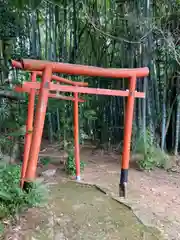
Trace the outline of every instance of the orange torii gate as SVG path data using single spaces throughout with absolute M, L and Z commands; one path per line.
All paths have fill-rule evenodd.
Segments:
M 24 152 L 22 168 L 21 175 L 21 186 L 23 189 L 25 175 L 26 173 L 29 157 L 30 148 L 31 144 L 33 127 L 34 109 L 35 99 L 35 95 L 39 95 L 39 91 L 35 89 L 21 85 L 23 86 L 15 86 L 14 90 L 17 92 L 25 92 L 29 93 L 28 104 L 28 113 L 26 127 L 26 131 L 24 148 Z M 76 86 L 76 85 L 81 86 L 87 86 L 88 84 L 89 83 L 81 82 L 77 82 L 62 78 L 55 75 L 52 75 L 51 79 L 63 83 L 70 84 Z M 49 92 L 48 96 L 49 98 L 53 98 L 62 100 L 66 100 L 75 101 L 75 98 L 68 96 L 64 96 L 58 93 L 54 94 Z M 38 89 L 40 89 L 40 83 L 36 82 L 37 75 L 38 76 L 42 76 L 42 72 L 31 72 L 31 81 L 32 83 L 36 83 L 38 87 Z M 84 102 L 84 100 L 78 98 L 78 102 Z
M 33 60 L 29 59 L 24 59 L 20 61 L 16 61 L 12 60 L 12 66 L 21 69 L 32 71 L 43 72 L 41 85 L 35 81 L 29 82 L 25 82 L 22 87 L 24 90 L 31 91 L 39 91 L 39 95 L 35 118 L 30 149 L 28 159 L 27 169 L 24 176 L 25 182 L 23 182 L 27 185 L 35 179 L 38 157 L 41 141 L 48 99 L 50 97 L 51 91 L 70 92 L 74 92 L 74 129 L 75 151 L 76 173 L 76 177 L 77 181 L 80 181 L 80 166 L 79 145 L 78 112 L 78 93 L 82 93 L 104 95 L 121 96 L 128 97 L 126 109 L 125 123 L 124 138 L 124 142 L 120 175 L 119 191 L 119 195 L 125 197 L 128 178 L 128 173 L 130 153 L 130 147 L 134 106 L 135 98 L 145 98 L 145 93 L 136 91 L 136 78 L 148 76 L 149 72 L 149 68 L 125 69 L 108 69 L 89 66 L 71 64 L 50 62 L 50 61 Z M 76 75 L 93 76 L 103 77 L 120 78 L 129 78 L 129 90 L 120 90 L 100 89 L 90 88 L 82 86 L 78 86 L 78 84 L 72 84 L 72 81 L 65 79 L 71 82 L 70 84 L 75 86 L 68 86 L 51 83 L 52 76 L 52 72 Z

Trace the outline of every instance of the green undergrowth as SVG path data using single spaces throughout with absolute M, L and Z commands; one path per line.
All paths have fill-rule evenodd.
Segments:
M 42 183 L 38 182 L 34 182 L 32 186 L 32 188 L 28 193 L 22 190 L 19 186 L 19 182 L 21 169 L 20 166 L 16 165 L 0 165 L 0 234 L 3 228 L 3 219 L 6 218 L 15 216 L 18 213 L 30 207 L 40 206 L 46 202 L 48 196 L 48 192 L 44 185 Z
M 75 150 L 72 149 L 68 150 L 68 156 L 65 166 L 65 170 L 68 175 L 75 176 L 76 174 L 76 167 L 75 162 L 74 151 Z M 80 161 L 80 168 L 81 172 L 83 172 L 85 165 L 86 164 L 82 161 Z
M 149 131 L 147 129 L 146 136 L 146 141 L 144 141 L 144 136 L 141 135 L 137 140 L 136 142 L 135 151 L 133 152 L 140 154 L 141 156 L 141 157 L 137 162 L 141 170 L 152 170 L 157 167 L 160 168 L 165 168 L 166 165 L 168 160 L 169 160 L 168 155 L 163 151 L 160 148 L 156 143 L 155 139 L 152 139 L 152 136 L 151 136 Z
M 51 158 L 49 157 L 45 157 L 40 159 L 40 163 L 44 166 L 46 166 L 51 162 Z

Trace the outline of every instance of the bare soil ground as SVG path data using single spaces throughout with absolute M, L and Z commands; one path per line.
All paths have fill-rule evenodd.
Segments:
M 163 170 L 157 169 L 151 172 L 146 172 L 138 171 L 134 169 L 130 168 L 129 173 L 128 193 L 128 197 L 126 201 L 132 208 L 135 214 L 142 220 L 144 224 L 153 226 L 157 226 L 163 232 L 165 237 L 170 240 L 180 240 L 180 175 L 176 173 L 169 173 Z M 108 189 L 113 195 L 118 196 L 118 190 L 120 166 L 120 160 L 119 156 L 115 155 L 108 155 L 100 156 L 100 154 L 94 155 L 93 156 L 89 150 L 83 150 L 80 158 L 88 162 L 88 163 L 83 174 L 83 180 L 89 182 L 97 184 L 103 187 Z
M 114 200 L 96 189 L 94 186 L 78 184 L 68 181 L 62 181 L 62 179 L 50 187 L 51 197 L 48 204 L 43 209 L 31 209 L 23 215 L 21 215 L 17 225 L 13 230 L 6 235 L 6 239 L 21 240 L 80 240 L 110 240 L 108 239 L 117 240 L 121 239 L 124 240 L 160 240 L 160 234 L 156 229 L 147 227 L 140 222 L 138 220 L 130 209 Z
M 165 238 L 171 240 L 180 240 L 180 179 L 179 174 L 171 173 L 158 169 L 151 172 L 146 172 L 138 171 L 134 169 L 129 169 L 128 197 L 125 202 L 128 205 L 133 209 L 133 211 L 145 225 L 156 226 L 161 230 Z M 86 162 L 85 170 L 82 175 L 82 181 L 97 185 L 106 190 L 106 192 L 114 197 L 118 198 L 118 190 L 120 166 L 119 156 L 113 154 L 103 155 L 99 152 L 92 154 L 92 149 L 81 149 L 81 159 Z M 27 229 L 25 228 L 40 230 L 47 235 L 40 222 L 48 221 L 44 226 L 49 229 L 49 212 L 53 213 L 52 206 L 62 205 L 63 199 L 63 195 L 74 201 L 71 205 L 75 204 L 70 215 L 70 209 L 63 213 L 63 209 L 60 207 L 57 218 L 62 222 L 74 221 L 74 211 L 83 211 L 79 206 L 83 206 L 84 203 L 78 200 L 80 196 L 84 196 L 84 192 L 72 191 L 71 187 L 71 196 L 65 195 L 70 193 L 61 192 L 60 197 L 54 197 L 55 204 L 53 204 L 47 212 L 34 209 L 25 214 L 24 218 L 20 217 L 19 222 L 11 235 L 12 237 L 16 232 L 22 233 L 22 229 Z M 39 169 L 39 173 L 47 169 L 57 169 L 56 174 L 53 178 L 48 179 L 47 184 L 57 184 L 61 184 L 62 179 L 67 179 L 64 172 L 62 171 L 62 167 L 60 154 L 56 148 L 51 147 L 47 147 L 43 154 L 50 156 L 53 161 L 50 165 Z M 122 239 L 127 240 L 140 239 L 144 240 L 153 239 L 160 239 L 160 237 L 154 238 L 144 235 L 137 235 L 137 238 L 123 238 L 119 235 L 115 238 L 105 238 L 105 234 L 101 239 Z M 34 236 L 34 235 L 28 238 L 21 234 L 25 237 L 19 238 L 5 238 L 8 239 L 33 239 L 56 239 L 52 237 L 48 238 Z M 59 236 L 57 239 L 83 239 L 77 236 L 73 238 L 66 238 L 63 232 L 58 232 Z M 88 195 L 87 205 L 92 201 L 92 196 Z M 70 228 L 75 232 L 77 226 L 70 224 Z M 94 234 L 94 238 L 86 237 L 85 239 L 99 239 Z M 105 216 L 101 215 L 97 215 L 101 218 L 107 217 L 106 213 Z M 88 211 L 95 211 L 88 206 Z M 96 200 L 103 197 L 102 196 L 98 196 Z M 93 224 L 98 225 L 93 219 Z M 68 227 L 66 226 L 66 232 L 68 231 Z M 84 225 L 85 233 L 87 229 Z M 26 224 L 22 225 L 25 220 Z M 62 224 L 58 225 L 63 228 Z M 84 213 L 87 211 L 84 208 Z M 106 207 L 104 204 L 104 210 Z M 48 211 L 48 217 L 46 215 Z M 104 228 L 106 228 L 104 222 Z

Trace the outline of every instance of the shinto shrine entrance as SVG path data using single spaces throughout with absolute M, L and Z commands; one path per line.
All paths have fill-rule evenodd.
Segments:
M 21 187 L 25 187 L 35 179 L 38 159 L 43 131 L 46 112 L 47 108 L 48 98 L 55 98 L 63 100 L 70 100 L 74 102 L 74 142 L 75 152 L 76 174 L 76 180 L 81 181 L 80 172 L 80 158 L 79 135 L 78 104 L 84 100 L 79 98 L 79 93 L 88 94 L 120 96 L 127 97 L 126 113 L 124 131 L 124 141 L 120 174 L 119 191 L 119 195 L 125 197 L 127 191 L 128 173 L 130 154 L 130 146 L 131 140 L 134 105 L 135 98 L 145 98 L 145 93 L 136 91 L 136 84 L 137 78 L 148 76 L 149 72 L 148 68 L 126 69 L 101 68 L 89 66 L 53 62 L 37 60 L 24 59 L 20 61 L 16 61 L 12 60 L 12 66 L 27 71 L 31 71 L 31 82 L 25 82 L 20 86 L 16 86 L 15 90 L 19 92 L 26 92 L 29 94 L 28 113 L 26 127 L 26 131 L 24 151 L 24 156 L 22 168 L 21 183 Z M 53 75 L 55 73 L 100 77 L 121 78 L 129 78 L 129 90 L 117 90 L 94 88 L 89 88 L 87 83 L 80 82 L 76 82 Z M 74 97 L 69 97 L 61 95 L 59 92 L 70 92 L 74 93 Z M 38 101 L 36 109 L 35 118 L 33 123 L 34 113 L 35 95 L 38 95 Z M 42 81 L 40 83 L 36 81 L 36 76 L 42 76 Z M 51 80 L 55 80 L 60 83 L 51 83 Z M 58 84 L 63 83 L 68 85 Z

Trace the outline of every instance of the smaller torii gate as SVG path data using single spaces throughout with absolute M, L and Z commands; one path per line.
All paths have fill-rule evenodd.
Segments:
M 78 102 L 82 101 L 78 97 L 79 93 L 106 95 L 119 96 L 128 97 L 126 109 L 124 132 L 124 141 L 121 166 L 120 174 L 119 195 L 125 197 L 127 191 L 128 173 L 130 153 L 130 146 L 131 140 L 134 105 L 135 98 L 145 98 L 145 93 L 136 91 L 136 82 L 137 78 L 148 76 L 149 72 L 148 68 L 126 69 L 113 69 L 93 67 L 88 66 L 53 62 L 37 60 L 24 59 L 20 61 L 16 61 L 12 60 L 12 66 L 21 69 L 31 71 L 35 71 L 37 75 L 42 75 L 42 83 L 37 83 L 32 77 L 32 81 L 23 83 L 21 90 L 29 93 L 28 117 L 27 122 L 27 130 L 31 128 L 32 136 L 28 138 L 30 139 L 29 149 L 26 158 L 23 162 L 26 167 L 24 171 L 22 167 L 22 178 L 24 182 L 24 186 L 27 186 L 35 179 L 36 175 L 37 164 L 43 130 L 48 100 L 49 97 L 55 97 L 52 91 L 65 92 L 74 92 L 74 98 L 65 100 L 74 100 L 74 135 L 76 172 L 76 180 L 80 182 L 80 161 L 79 138 L 78 108 Z M 70 80 L 61 78 L 61 80 L 56 76 L 52 75 L 53 72 L 76 75 L 92 76 L 118 78 L 129 78 L 129 90 L 96 89 L 87 87 L 87 83 L 74 82 Z M 39 95 L 34 124 L 32 129 L 33 121 L 30 112 L 34 112 L 34 106 L 32 98 L 34 97 L 36 93 Z M 74 85 L 70 86 L 57 84 L 51 82 L 51 78 L 64 83 Z
M 31 146 L 32 135 L 33 129 L 34 107 L 35 103 L 35 95 L 39 95 L 40 83 L 36 81 L 37 76 L 42 76 L 42 72 L 31 72 L 31 83 L 36 83 L 37 85 L 37 89 L 25 85 L 27 84 L 22 84 L 22 86 L 15 86 L 14 90 L 20 93 L 25 92 L 29 94 L 28 101 L 28 111 L 26 127 L 24 150 L 23 161 L 21 173 L 21 182 L 20 184 L 22 189 L 24 184 L 24 180 L 28 164 L 30 148 Z M 77 82 L 62 78 L 55 75 L 52 75 L 52 80 L 55 80 L 61 83 L 72 84 L 70 85 L 79 86 L 88 86 L 88 83 L 82 82 Z M 55 93 L 49 93 L 48 96 L 49 98 L 53 98 L 61 100 L 66 100 L 75 101 L 74 97 L 67 96 L 63 96 L 57 92 Z M 86 101 L 83 100 L 78 98 L 78 102 L 82 103 Z

